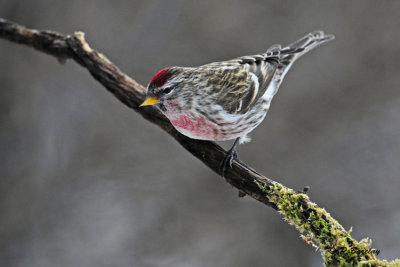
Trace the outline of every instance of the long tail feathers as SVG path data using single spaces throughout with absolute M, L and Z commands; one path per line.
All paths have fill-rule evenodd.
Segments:
M 281 49 L 281 45 L 274 45 L 270 47 L 266 52 L 272 55 L 278 56 L 279 60 L 279 65 L 273 77 L 273 81 L 268 88 L 265 93 L 270 100 L 276 94 L 283 79 L 295 60 L 316 47 L 324 43 L 334 39 L 334 35 L 325 35 L 323 31 L 314 31 L 286 47 Z
M 323 31 L 315 31 L 310 33 L 286 47 L 280 50 L 281 58 L 281 64 L 285 65 L 289 65 L 297 59 L 306 53 L 310 51 L 320 45 L 324 43 L 332 40 L 335 38 L 334 35 L 325 35 Z M 269 49 L 276 49 L 277 46 L 273 46 Z

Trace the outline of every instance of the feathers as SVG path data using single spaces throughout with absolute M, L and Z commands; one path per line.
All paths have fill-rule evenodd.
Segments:
M 169 79 L 170 77 L 171 79 L 172 74 L 167 68 L 163 68 L 165 69 L 160 70 L 151 80 L 149 84 L 149 86 L 154 87 L 160 87 L 164 85 Z
M 323 43 L 333 39 L 334 35 L 326 35 L 321 31 L 315 31 L 284 48 L 277 44 L 270 47 L 265 53 L 257 55 L 239 57 L 239 58 L 224 62 L 218 62 L 205 65 L 199 68 L 209 68 L 213 69 L 215 75 L 210 75 L 211 82 L 215 96 L 217 104 L 221 105 L 227 112 L 234 114 L 243 114 L 249 111 L 265 93 L 270 101 L 276 92 L 283 78 L 293 62 L 301 56 Z M 218 71 L 222 68 L 225 71 Z
M 323 43 L 333 39 L 333 35 L 326 35 L 321 31 L 314 31 L 286 47 L 279 45 L 273 45 L 264 53 L 256 55 L 245 56 L 222 62 L 216 62 L 197 67 L 170 67 L 162 70 L 154 76 L 149 85 L 147 95 L 155 97 L 159 100 L 158 105 L 178 131 L 192 138 L 206 140 L 228 140 L 240 137 L 242 141 L 246 141 L 245 136 L 260 124 L 268 112 L 271 102 L 279 87 L 285 75 L 294 61 L 309 51 Z
M 334 39 L 334 35 L 325 35 L 323 31 L 315 31 L 308 34 L 307 35 L 291 44 L 287 47 L 283 49 L 282 57 L 281 60 L 282 64 L 288 65 L 293 62 L 300 57 L 311 50 L 324 43 L 330 41 Z M 292 53 L 294 52 L 288 53 L 283 51 L 289 51 L 293 50 L 298 52 Z

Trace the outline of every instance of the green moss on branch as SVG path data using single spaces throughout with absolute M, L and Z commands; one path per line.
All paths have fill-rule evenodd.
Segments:
M 302 235 L 304 241 L 320 249 L 322 255 L 324 259 L 326 266 L 400 266 L 400 261 L 396 261 L 390 262 L 377 260 L 376 255 L 376 250 L 371 247 L 371 242 L 368 238 L 358 241 L 351 237 L 351 230 L 347 231 L 334 219 L 330 215 L 325 209 L 318 207 L 315 203 L 311 202 L 306 194 L 297 192 L 287 188 L 280 184 L 272 181 L 268 185 L 255 180 L 258 187 L 264 192 L 271 203 L 275 204 L 278 210 L 290 224 L 296 227 Z

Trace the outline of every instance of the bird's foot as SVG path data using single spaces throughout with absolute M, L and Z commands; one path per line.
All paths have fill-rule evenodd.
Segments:
M 223 178 L 228 164 L 231 169 L 232 167 L 233 160 L 237 159 L 238 155 L 238 154 L 235 147 L 232 147 L 227 153 L 224 158 L 222 162 L 221 163 L 220 168 L 222 175 Z

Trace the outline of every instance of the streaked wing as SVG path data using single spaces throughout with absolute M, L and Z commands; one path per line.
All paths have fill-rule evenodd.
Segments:
M 243 114 L 247 112 L 265 92 L 278 66 L 279 57 L 271 52 L 267 52 L 267 53 L 259 55 L 241 57 L 239 58 L 224 62 L 213 63 L 203 66 L 209 69 L 215 64 L 216 68 L 207 77 L 209 83 L 214 85 L 213 90 L 211 93 L 217 100 L 217 104 L 223 107 L 223 109 L 232 114 Z

